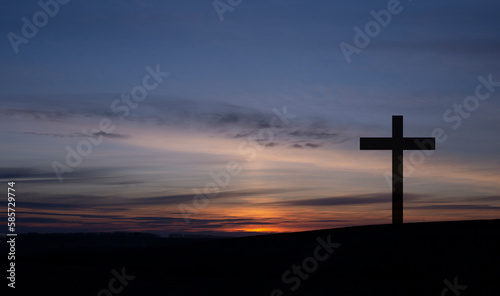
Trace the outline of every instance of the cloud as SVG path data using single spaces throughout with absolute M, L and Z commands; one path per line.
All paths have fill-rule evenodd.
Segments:
M 30 217 L 24 217 L 22 223 L 22 224 L 27 223 L 43 224 L 46 223 L 59 223 L 63 222 L 59 219 L 55 218 L 48 218 Z
M 321 146 L 322 145 L 310 143 L 306 143 L 304 146 L 311 148 L 316 148 Z
M 500 208 L 499 206 L 481 205 L 476 205 L 478 204 L 470 205 L 465 204 L 461 205 L 428 205 L 426 206 L 410 207 L 415 209 L 430 210 L 499 210 Z
M 23 109 L 0 109 L 0 115 L 3 117 L 18 117 L 28 119 L 43 121 L 60 121 L 69 118 L 69 116 L 76 114 L 75 112 L 67 111 L 49 111 L 45 110 Z
M 22 179 L 23 182 L 60 184 L 54 172 L 50 166 L 44 166 L 42 167 L 26 167 L 22 168 L 0 167 L 0 179 L 16 181 Z M 89 184 L 87 183 L 107 184 L 112 185 L 121 184 L 123 180 L 119 172 L 124 168 L 88 168 L 82 167 L 72 172 L 69 178 L 72 183 L 82 183 Z M 132 180 L 128 179 L 126 184 L 136 184 L 145 182 L 147 181 Z
M 36 223 L 58 223 L 62 225 L 70 221 L 73 223 L 75 218 L 79 218 L 75 223 L 88 226 L 91 225 L 106 225 L 113 220 L 113 225 L 118 226 L 129 227 L 133 226 L 138 227 L 163 226 L 176 226 L 184 227 L 186 226 L 184 218 L 157 216 L 127 216 L 107 214 L 98 215 L 71 213 L 57 213 L 35 212 L 27 212 L 21 224 Z M 240 226 L 249 225 L 271 225 L 276 223 L 271 221 L 262 221 L 262 219 L 223 218 L 211 219 L 201 219 L 191 218 L 189 228 L 193 229 L 214 228 L 222 228 L 231 225 L 236 225 Z M 50 216 L 48 217 L 36 217 L 38 216 Z M 95 222 L 100 220 L 104 222 Z
M 50 98 L 31 96 L 21 99 L 22 107 L 0 109 L 0 114 L 9 117 L 20 117 L 40 121 L 72 122 L 82 118 L 108 118 L 114 121 L 128 121 L 147 125 L 151 124 L 169 129 L 188 130 L 215 135 L 228 138 L 236 138 L 255 137 L 256 141 L 267 147 L 286 146 L 296 143 L 307 148 L 316 148 L 329 143 L 342 143 L 348 139 L 348 135 L 325 118 L 292 118 L 287 126 L 279 120 L 276 122 L 277 130 L 273 132 L 273 140 L 271 144 L 257 138 L 258 134 L 262 129 L 271 128 L 271 120 L 277 116 L 272 110 L 262 110 L 214 101 L 198 101 L 174 97 L 162 96 L 152 96 L 138 108 L 131 110 L 129 116 L 122 118 L 118 117 L 123 114 L 114 114 L 109 107 L 113 101 L 121 97 L 117 95 L 98 95 L 55 97 Z M 26 130 L 25 134 L 63 138 L 74 137 L 84 138 L 90 136 L 81 132 L 71 133 L 46 133 Z M 129 135 L 99 132 L 91 135 L 95 137 L 100 136 L 112 139 L 127 139 Z M 67 100 L 71 100 L 72 104 L 68 107 Z M 285 106 L 275 106 L 280 110 Z M 38 102 L 44 101 L 43 105 Z
M 37 169 L 33 168 L 0 168 L 0 179 L 15 179 L 22 178 L 31 177 L 35 176 L 40 177 L 40 174 Z M 43 175 L 44 178 L 48 175 Z
M 307 148 L 317 148 L 323 146 L 320 144 L 309 143 L 301 144 L 296 143 L 289 146 L 289 147 L 298 149 Z
M 157 207 L 159 206 L 187 204 L 192 205 L 194 193 L 184 194 L 180 194 L 153 196 L 149 196 L 133 198 L 125 198 L 121 196 L 115 196 L 111 195 L 103 196 L 71 194 L 58 195 L 52 194 L 48 195 L 42 194 L 32 194 L 25 194 L 23 205 L 21 206 L 32 209 L 58 210 L 69 209 L 67 210 L 77 209 L 84 209 L 90 206 L 94 209 L 117 209 L 117 207 L 122 209 L 129 208 L 136 205 Z M 233 191 L 224 191 L 218 194 L 214 199 L 237 199 L 242 197 L 246 197 L 268 195 L 295 192 L 307 189 L 308 188 L 296 189 L 287 189 L 275 188 L 273 189 L 260 189 Z M 41 199 L 45 202 L 40 202 Z
M 129 135 L 125 135 L 116 133 L 106 133 L 101 131 L 101 132 L 94 133 L 90 134 L 78 133 L 63 134 L 57 133 L 50 133 L 28 132 L 24 132 L 24 134 L 38 135 L 41 136 L 60 137 L 64 138 L 65 137 L 71 137 L 69 138 L 77 137 L 81 138 L 96 137 L 101 137 L 113 139 L 126 139 L 130 137 Z
M 317 198 L 296 200 L 286 201 L 275 203 L 270 203 L 275 205 L 290 206 L 334 206 L 357 205 L 368 204 L 387 203 L 391 203 L 391 194 L 385 193 L 376 193 L 374 194 L 357 195 L 343 196 L 336 196 L 321 198 Z M 408 194 L 408 193 L 404 195 L 406 200 L 415 200 L 420 198 L 424 196 L 414 194 Z
M 472 200 L 478 200 L 492 202 L 500 202 L 500 195 L 494 195 L 492 196 L 478 197 L 471 197 Z
M 64 203 L 58 203 L 36 202 L 28 202 L 24 201 L 18 206 L 21 208 L 27 209 L 48 210 L 67 210 L 84 209 L 89 207 L 85 205 L 72 204 Z
M 327 132 L 321 131 L 301 130 L 297 130 L 288 133 L 292 136 L 301 138 L 322 139 L 331 139 L 336 138 L 340 135 L 337 133 Z

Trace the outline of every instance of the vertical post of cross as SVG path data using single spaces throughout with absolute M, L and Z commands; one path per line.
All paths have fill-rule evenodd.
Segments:
M 403 134 L 403 116 L 392 116 L 392 137 L 395 145 L 392 151 L 392 224 L 402 224 L 403 222 L 403 152 L 402 145 L 397 145 L 402 142 Z

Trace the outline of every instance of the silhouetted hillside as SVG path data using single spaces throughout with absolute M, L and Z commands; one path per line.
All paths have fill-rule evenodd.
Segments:
M 198 238 L 165 238 L 144 234 L 126 234 L 20 235 L 17 239 L 17 290 L 27 289 L 37 294 L 47 290 L 53 295 L 99 295 L 99 290 L 108 289 L 100 295 L 115 295 L 109 285 L 122 295 L 274 295 L 307 295 L 459 295 L 500 295 L 500 220 L 403 224 L 400 228 L 389 225 L 364 226 L 293 233 L 222 239 Z M 113 278 L 123 272 L 129 279 L 122 282 Z

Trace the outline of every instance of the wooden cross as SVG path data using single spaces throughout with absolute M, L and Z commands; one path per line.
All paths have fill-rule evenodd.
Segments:
M 403 137 L 403 116 L 400 115 L 392 117 L 392 138 L 360 138 L 360 150 L 392 150 L 392 224 L 403 224 L 403 150 L 435 150 L 435 138 L 407 138 Z

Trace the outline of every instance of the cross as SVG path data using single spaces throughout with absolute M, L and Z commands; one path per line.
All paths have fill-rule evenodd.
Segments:
M 403 224 L 403 150 L 435 150 L 435 138 L 419 138 L 403 137 L 403 116 L 399 115 L 394 115 L 392 118 L 392 138 L 360 138 L 360 150 L 392 150 L 392 224 Z

